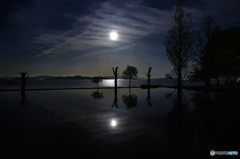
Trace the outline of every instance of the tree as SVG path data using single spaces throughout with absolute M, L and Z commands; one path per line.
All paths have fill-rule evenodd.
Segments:
M 167 55 L 169 60 L 172 64 L 174 70 L 177 75 L 177 88 L 182 88 L 182 73 L 183 69 L 187 68 L 188 64 L 191 60 L 195 51 L 195 45 L 196 45 L 194 32 L 192 28 L 192 21 L 191 14 L 185 14 L 185 12 L 182 6 L 182 2 L 183 1 L 179 0 L 176 9 L 175 16 L 174 14 L 173 28 L 169 30 L 168 34 L 166 37 L 165 43 Z
M 136 67 L 132 66 L 130 66 L 128 65 L 126 69 L 126 70 L 123 71 L 123 76 L 124 78 L 128 78 L 129 80 L 129 89 L 131 86 L 131 80 L 135 78 L 137 78 L 138 71 Z
M 216 23 L 211 15 L 207 15 L 204 20 L 203 23 L 203 27 L 202 27 L 205 39 L 204 45 L 199 48 L 199 52 L 197 60 L 197 66 L 195 69 L 193 75 L 192 73 L 192 77 L 196 79 L 200 79 L 205 81 L 205 85 L 208 86 L 211 78 L 216 77 L 218 80 L 219 82 L 219 76 L 218 78 L 217 73 L 218 69 L 216 68 L 217 62 L 215 56 L 211 50 L 212 50 L 212 46 L 217 44 L 213 44 L 209 45 L 209 42 L 213 35 L 215 35 L 216 38 L 216 33 L 217 35 L 220 31 L 219 25 L 218 27 L 216 24 Z
M 210 53 L 212 58 L 211 58 L 213 62 L 212 63 L 214 64 L 205 66 L 207 70 L 208 69 L 212 70 L 212 72 L 214 72 L 212 76 L 214 78 L 224 77 L 228 80 L 228 79 L 232 79 L 236 82 L 238 76 L 240 76 L 240 64 L 239 66 L 240 60 L 240 29 L 238 28 L 231 28 L 221 31 L 220 31 L 214 34 L 208 42 L 206 46 L 206 51 Z M 210 61 L 210 57 L 208 56 L 203 60 Z
M 118 67 L 115 67 L 115 70 L 112 66 L 112 70 L 114 75 L 115 80 L 114 91 L 114 96 L 115 94 L 114 99 L 112 106 L 112 107 L 116 106 L 114 107 L 118 108 L 118 103 L 119 99 L 118 101 L 117 88 L 117 78 L 119 74 L 118 71 Z
M 152 66 L 151 68 L 149 63 L 148 73 L 147 71 L 146 75 L 148 79 L 148 92 L 147 101 L 150 107 L 151 107 L 152 103 L 151 105 L 151 101 L 150 88 L 151 88 L 150 83 L 150 79 L 152 75 L 151 74 Z
M 212 36 L 216 30 L 217 28 L 216 22 L 215 21 L 211 15 L 207 15 L 204 20 L 203 23 L 203 31 L 207 40 L 209 40 Z
M 148 88 L 150 88 L 150 79 L 152 75 L 151 74 L 152 66 L 151 68 L 149 64 L 149 68 L 147 73 L 146 74 L 146 75 L 148 79 Z
M 210 34 L 212 35 L 206 38 L 208 38 L 204 48 L 203 48 L 202 52 L 200 56 L 200 67 L 199 72 L 200 78 L 204 80 L 205 81 L 205 85 L 208 86 L 210 82 L 210 79 L 215 78 L 219 81 L 220 70 L 219 68 L 221 65 L 221 63 L 219 63 L 219 59 L 221 52 L 218 52 L 214 51 L 216 47 L 217 46 L 221 36 L 221 32 L 219 28 L 219 30 L 215 29 L 215 31 Z M 219 51 L 221 51 L 220 49 Z M 219 82 L 218 83 L 219 85 Z
M 228 83 L 228 81 L 232 79 L 232 81 L 236 83 L 237 79 L 240 75 L 240 64 L 239 66 L 240 60 L 240 29 L 238 28 L 231 28 L 224 30 L 216 29 L 216 30 L 209 39 L 206 44 L 204 48 L 202 56 L 200 56 L 200 65 L 199 69 L 195 70 L 194 75 L 198 77 L 199 79 L 203 79 L 205 80 L 205 84 L 208 85 L 209 81 L 209 80 L 214 78 L 217 79 L 217 83 L 219 86 L 219 77 L 224 78 L 226 79 L 226 83 Z
M 28 80 L 30 76 L 27 71 L 22 71 L 21 73 L 20 71 L 21 79 L 21 91 L 22 105 L 24 105 L 28 102 L 25 92 L 26 81 Z
M 102 82 L 103 80 L 104 79 L 100 76 L 96 77 L 94 77 L 91 79 L 93 83 L 96 83 L 97 85 L 97 89 L 98 91 L 98 86 L 99 82 Z
M 21 79 L 21 91 L 25 91 L 26 82 L 30 75 L 29 75 L 27 71 L 22 71 L 21 73 L 20 71 Z
M 115 79 L 115 89 L 117 89 L 117 78 L 119 74 L 118 72 L 118 68 L 117 66 L 114 70 L 113 66 L 112 69 Z

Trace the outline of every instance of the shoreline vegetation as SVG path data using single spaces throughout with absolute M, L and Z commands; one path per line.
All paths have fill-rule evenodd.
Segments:
M 206 86 L 202 85 L 194 86 L 186 85 L 181 87 L 184 90 L 201 91 L 219 92 L 232 93 L 240 93 L 240 85 L 236 87 L 237 86 L 223 86 L 225 85 L 217 86 Z M 41 88 L 25 89 L 25 91 L 48 91 L 54 90 L 81 90 L 92 89 L 96 89 L 96 87 L 89 87 L 85 88 L 81 87 L 72 87 L 70 88 Z M 150 85 L 150 88 L 148 85 L 144 84 L 145 85 L 135 86 L 130 87 L 132 88 L 126 87 L 117 87 L 117 89 L 134 89 L 138 88 L 145 89 L 151 89 L 164 88 L 177 89 L 177 86 L 172 86 L 154 85 Z M 17 91 L 21 91 L 21 89 L 0 89 L 0 92 L 6 92 Z M 113 87 L 100 87 L 97 89 L 114 89 L 114 85 Z

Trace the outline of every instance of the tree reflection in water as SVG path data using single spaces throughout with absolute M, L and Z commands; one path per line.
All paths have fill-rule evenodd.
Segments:
M 21 73 L 20 71 L 21 79 L 21 104 L 23 105 L 27 105 L 29 102 L 26 96 L 25 92 L 26 88 L 25 90 L 26 86 L 26 83 L 30 76 L 27 71 L 22 71 Z
M 118 89 L 117 84 L 117 78 L 119 74 L 118 71 L 118 67 L 115 67 L 115 70 L 112 66 L 112 70 L 114 75 L 114 96 L 115 94 L 114 99 L 112 106 L 113 107 L 119 108 L 118 107 L 118 100 L 119 102 L 117 95 L 117 87 Z
M 126 108 L 131 108 L 136 107 L 138 103 L 138 99 L 136 95 L 135 94 L 131 94 L 131 89 L 129 89 L 129 95 L 123 95 L 122 97 L 123 103 L 126 103 L 124 104 L 128 107 Z
M 26 96 L 25 90 L 23 91 L 21 91 L 21 103 L 23 106 L 28 105 L 29 101 Z
M 115 87 L 114 90 L 114 100 L 112 106 L 113 107 L 119 108 L 118 107 L 118 100 L 119 102 L 118 98 L 118 94 L 117 87 Z
M 191 94 L 185 94 L 189 96 L 184 96 L 183 92 L 178 90 L 172 97 L 174 97 L 173 102 L 173 106 L 169 113 L 168 113 L 166 125 L 169 142 L 174 146 L 174 153 L 176 153 L 176 156 L 188 156 L 191 158 L 208 158 L 210 150 L 237 150 L 239 143 L 239 138 L 240 130 L 235 127 L 240 123 L 239 117 L 240 111 L 239 102 L 240 104 L 240 95 L 238 94 L 223 93 L 217 92 L 194 92 L 190 95 Z M 186 101 L 187 97 L 191 100 L 192 105 Z
M 240 113 L 240 109 L 239 105 L 240 101 L 240 94 L 229 93 L 211 92 L 197 92 L 193 94 L 192 101 L 200 113 L 200 117 L 202 122 L 203 122 L 206 129 L 207 139 L 209 147 L 213 149 L 218 149 L 222 150 L 225 149 L 229 150 L 230 149 L 235 150 L 239 148 L 235 146 L 239 144 L 239 138 L 240 130 L 236 128 L 240 123 L 239 115 Z
M 150 88 L 148 86 L 148 90 L 147 101 L 150 108 L 152 106 L 151 99 L 151 95 Z
M 201 134 L 199 134 L 198 130 L 199 126 L 196 122 L 196 118 L 195 112 L 193 112 L 188 109 L 189 107 L 186 95 L 185 94 L 182 89 L 177 89 L 172 93 L 167 95 L 168 98 L 173 97 L 172 101 L 173 105 L 172 108 L 168 114 L 166 119 L 166 126 L 169 143 L 173 145 L 173 153 L 180 158 L 188 156 L 190 158 L 196 158 L 200 157 L 202 153 L 202 149 L 197 149 L 203 145 L 199 143 L 199 139 L 201 142 Z
M 98 91 L 99 90 L 92 92 L 91 96 L 95 99 L 100 99 L 104 98 L 103 93 Z

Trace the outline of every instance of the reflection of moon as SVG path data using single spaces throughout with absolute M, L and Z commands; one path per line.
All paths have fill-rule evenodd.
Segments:
M 111 31 L 109 35 L 111 40 L 116 41 L 118 38 L 118 33 L 114 31 L 112 31 L 112 33 Z
M 216 154 L 214 150 L 211 150 L 210 153 L 211 156 L 214 156 Z
M 116 127 L 117 125 L 117 121 L 113 119 L 112 121 L 111 119 L 111 125 L 112 127 Z
M 102 85 L 106 86 L 107 87 L 114 87 L 114 80 L 110 79 L 105 79 L 107 80 L 103 80 Z

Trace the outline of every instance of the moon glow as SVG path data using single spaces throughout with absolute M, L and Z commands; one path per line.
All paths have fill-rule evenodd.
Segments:
M 112 121 L 111 119 L 111 124 L 110 122 L 111 127 L 116 127 L 117 125 L 117 121 L 113 119 Z
M 118 33 L 114 31 L 113 31 L 109 33 L 110 38 L 112 41 L 116 41 L 118 38 Z

